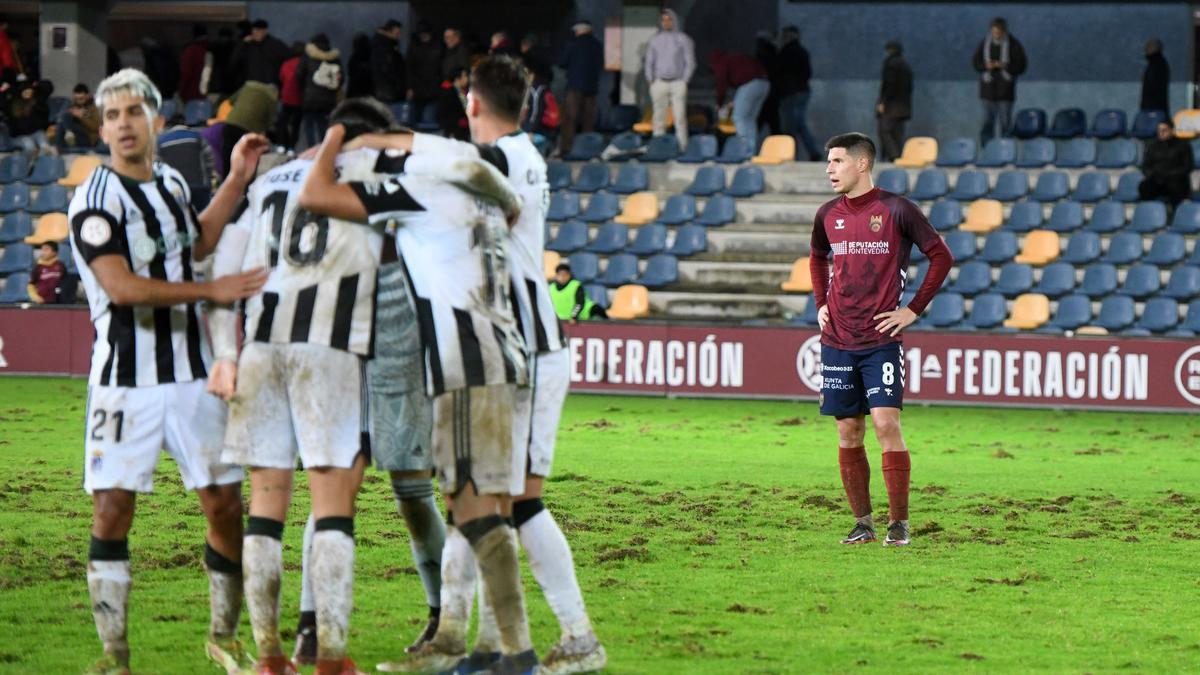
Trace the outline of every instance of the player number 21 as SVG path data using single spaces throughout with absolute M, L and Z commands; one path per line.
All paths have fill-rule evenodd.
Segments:
M 92 414 L 93 424 L 90 435 L 91 440 L 100 441 L 105 440 L 103 430 L 107 422 L 111 419 L 114 435 L 112 440 L 119 443 L 121 440 L 124 416 L 123 411 L 114 411 L 110 412 L 99 408 L 94 410 Z

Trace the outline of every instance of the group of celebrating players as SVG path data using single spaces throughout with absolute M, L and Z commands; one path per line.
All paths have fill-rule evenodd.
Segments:
M 89 381 L 84 484 L 95 505 L 87 575 L 93 615 L 105 654 L 89 672 L 128 673 L 127 603 L 131 583 L 128 538 L 137 493 L 150 492 L 158 453 L 165 448 L 176 461 L 185 488 L 196 491 L 208 522 L 204 556 L 211 589 L 207 655 L 229 672 L 296 673 L 297 664 L 316 664 L 318 673 L 357 673 L 346 651 L 353 590 L 355 499 L 368 461 L 389 474 L 430 608 L 430 620 L 402 661 L 379 664 L 378 670 L 413 672 L 571 673 L 598 670 L 607 660 L 585 610 L 567 540 L 541 499 L 569 380 L 569 361 L 541 267 L 548 187 L 544 160 L 518 125 L 528 86 L 526 70 L 512 57 L 488 57 L 473 69 L 467 108 L 473 144 L 412 132 L 397 126 L 388 109 L 372 99 L 348 99 L 335 110 L 323 145 L 255 177 L 268 141 L 249 135 L 234 148 L 230 172 L 203 213 L 194 212 L 181 174 L 153 158 L 162 97 L 144 73 L 127 68 L 98 86 L 102 136 L 112 150 L 111 167 L 99 167 L 74 195 L 69 212 L 72 242 L 96 330 Z M 279 631 L 282 536 L 298 459 L 307 474 L 313 503 L 304 536 L 301 617 L 294 653 L 286 656 Z M 540 664 L 532 644 L 520 577 L 518 539 L 563 633 Z M 236 635 L 243 600 L 248 607 L 258 659 L 251 659 Z M 472 650 L 466 649 L 467 626 L 478 592 L 479 628 Z M 433 492 L 434 470 L 450 514 L 443 523 Z M 241 495 L 242 467 L 249 467 L 250 499 L 245 515 Z

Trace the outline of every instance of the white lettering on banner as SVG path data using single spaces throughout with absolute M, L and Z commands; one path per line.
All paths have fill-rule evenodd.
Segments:
M 1188 348 L 1179 358 L 1175 367 L 1174 378 L 1177 389 L 1184 399 L 1195 405 L 1200 406 L 1200 345 Z
M 7 362 L 3 355 L 3 345 L 4 345 L 2 336 L 0 339 L 0 368 L 4 368 L 8 366 Z
M 619 367 L 621 362 L 621 348 L 622 344 L 620 340 L 609 340 L 607 347 L 607 373 L 608 381 L 614 383 L 621 383 L 622 379 Z
M 1020 356 L 1020 352 L 1010 350 L 1006 350 L 1004 354 L 1004 395 L 1011 397 L 1016 397 L 1021 393 L 1016 383 L 1019 372 L 1017 366 L 1017 362 Z
M 664 361 L 663 342 L 656 340 L 651 340 L 648 346 L 648 355 L 645 380 L 647 385 L 661 385 L 665 384 L 664 370 Z
M 676 387 L 681 386 L 684 382 L 684 369 L 676 364 L 683 360 L 684 354 L 683 344 L 675 340 L 667 342 L 666 349 L 666 377 L 668 386 Z
M 1022 370 L 1024 374 L 1022 389 L 1022 395 L 1027 397 L 1036 398 L 1041 397 L 1041 369 L 1042 361 L 1040 353 L 1031 351 L 1024 353 Z
M 641 341 L 630 339 L 625 341 L 626 361 L 626 367 L 624 381 L 629 384 L 643 384 L 642 364 L 644 353 L 644 347 Z
M 587 366 L 585 370 L 585 381 L 590 382 L 599 382 L 603 381 L 604 374 L 603 369 L 604 345 L 604 341 L 597 338 L 587 338 L 586 345 Z
M 976 378 L 978 371 L 976 363 L 979 356 L 979 350 L 969 349 L 965 351 L 964 379 L 963 392 L 968 395 L 977 395 L 980 393 Z
M 801 382 L 812 391 L 819 393 L 822 389 L 823 373 L 824 367 L 821 360 L 821 350 L 820 335 L 818 334 L 807 339 L 798 350 L 796 358 L 796 371 Z M 833 366 L 828 367 L 832 370 L 837 368 Z
M 1065 397 L 1074 400 L 1148 400 L 1148 354 L 1120 354 L 1116 345 L 1103 354 L 1074 352 L 1048 352 L 1044 355 L 1034 351 L 958 349 L 947 349 L 946 394 L 954 394 L 960 391 L 967 396 L 1000 396 L 1053 399 Z M 1177 368 L 1177 382 L 1182 383 L 1181 370 Z M 1196 358 L 1197 368 L 1200 373 L 1200 358 Z M 1200 394 L 1200 380 L 1196 389 Z M 1195 402 L 1200 405 L 1200 395 Z
M 995 396 L 1000 394 L 1002 386 L 1001 353 L 995 350 L 985 350 L 983 353 L 982 373 L 983 377 L 982 393 L 986 396 Z
M 744 345 L 740 342 L 719 342 L 717 336 L 710 334 L 701 341 L 658 340 L 582 338 L 572 337 L 568 342 L 571 359 L 571 382 L 577 382 L 638 385 L 699 386 L 706 388 L 742 388 L 744 384 Z
M 571 367 L 570 381 L 574 383 L 584 381 L 580 370 L 583 359 L 581 352 L 584 342 L 582 338 L 576 337 L 570 337 L 568 340 L 568 349 L 570 353 Z

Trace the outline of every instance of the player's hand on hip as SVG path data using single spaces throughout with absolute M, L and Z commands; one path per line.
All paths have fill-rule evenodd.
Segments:
M 829 305 L 824 305 L 818 310 L 817 315 L 818 324 L 821 331 L 824 331 L 829 321 Z
M 916 321 L 917 315 L 910 309 L 906 306 L 892 311 L 875 315 L 873 318 L 880 322 L 876 327 L 878 332 L 888 334 L 892 337 L 899 335 L 902 331 Z
M 251 270 L 221 277 L 209 282 L 209 287 L 208 299 L 217 304 L 231 304 L 236 301 L 250 296 L 260 291 L 270 274 L 266 268 L 257 268 Z
M 209 393 L 226 401 L 231 400 L 236 390 L 237 365 L 235 361 L 227 360 L 218 360 L 213 365 L 208 378 L 207 389 Z
M 254 180 L 259 160 L 270 148 L 270 142 L 264 135 L 256 133 L 250 133 L 243 136 L 234 147 L 231 156 L 231 163 L 229 176 L 244 183 L 248 184 Z

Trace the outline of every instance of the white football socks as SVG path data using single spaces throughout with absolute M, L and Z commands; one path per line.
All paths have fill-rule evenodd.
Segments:
M 283 567 L 281 540 L 272 536 L 249 534 L 244 537 L 242 559 L 246 599 L 259 658 L 283 655 L 279 631 L 280 587 Z
M 316 600 L 318 643 L 318 659 L 329 660 L 344 658 L 346 652 L 350 616 L 353 604 L 354 538 L 345 531 L 334 529 L 322 529 L 319 521 L 314 536 L 311 556 L 313 592 Z
M 571 549 L 559 526 L 548 510 L 542 510 L 519 527 L 520 542 L 526 551 L 532 573 L 542 589 L 548 604 L 559 621 L 564 638 L 578 637 L 591 633 L 592 629 L 575 573 Z
M 126 631 L 128 598 L 131 585 L 130 566 L 129 559 L 123 560 L 91 560 L 88 564 L 87 580 L 93 615 L 98 635 L 103 644 L 105 653 L 112 656 L 121 664 L 127 664 L 129 659 L 129 651 Z

